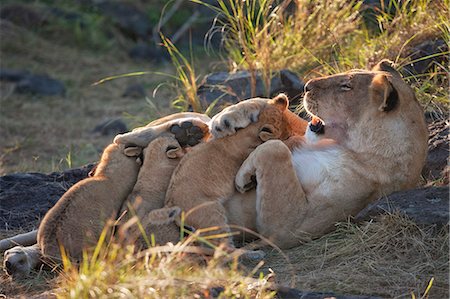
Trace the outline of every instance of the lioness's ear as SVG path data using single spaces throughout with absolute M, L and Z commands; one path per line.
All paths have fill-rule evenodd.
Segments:
M 380 105 L 378 109 L 383 112 L 387 112 L 393 110 L 397 105 L 399 100 L 397 91 L 388 79 L 385 74 L 377 74 L 372 81 L 371 88 L 371 96 L 375 103 L 379 103 Z
M 268 102 L 271 104 L 273 104 L 282 110 L 284 110 L 288 109 L 289 103 L 288 97 L 283 93 L 281 93 L 271 100 Z
M 173 159 L 180 158 L 184 156 L 184 152 L 183 150 L 180 146 L 170 145 L 166 148 L 166 154 L 168 158 Z
M 269 124 L 265 124 L 261 129 L 259 133 L 259 138 L 264 142 L 268 140 L 276 138 L 275 137 L 275 130 L 276 130 L 274 126 Z
M 395 69 L 395 64 L 391 61 L 387 59 L 384 59 L 382 60 L 372 68 L 372 71 L 380 71 L 387 72 L 395 76 L 400 77 L 401 77 L 400 73 Z

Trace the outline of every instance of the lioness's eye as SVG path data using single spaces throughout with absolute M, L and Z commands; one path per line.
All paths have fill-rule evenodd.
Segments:
M 340 85 L 340 89 L 343 91 L 348 91 L 352 89 L 351 85 L 348 83 L 343 83 Z

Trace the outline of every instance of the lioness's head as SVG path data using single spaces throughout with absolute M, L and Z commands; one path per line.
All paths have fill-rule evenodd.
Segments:
M 372 156 L 377 156 L 398 161 L 398 165 L 413 172 L 412 176 L 418 177 L 426 154 L 428 134 L 423 112 L 411 88 L 402 80 L 401 76 L 393 67 L 392 63 L 387 60 L 383 60 L 374 67 L 371 71 L 357 70 L 311 80 L 305 86 L 304 106 L 311 115 L 320 119 L 324 125 L 324 131 L 320 138 L 329 138 L 354 152 L 367 154 L 363 159 L 367 160 Z M 306 137 L 314 135 L 308 132 Z
M 395 129 L 394 122 L 403 122 L 414 127 L 419 126 L 423 132 L 423 112 L 415 97 L 413 90 L 404 82 L 399 74 L 388 60 L 383 60 L 370 71 L 356 70 L 330 76 L 310 80 L 305 86 L 304 106 L 311 115 L 320 118 L 325 125 L 325 136 L 343 142 L 350 137 L 349 132 L 362 127 L 367 129 L 372 128 L 376 124 L 382 127 L 388 122 L 391 129 Z

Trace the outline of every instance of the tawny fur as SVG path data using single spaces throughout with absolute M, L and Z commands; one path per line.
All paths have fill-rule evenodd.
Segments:
M 37 240 L 44 257 L 58 260 L 60 256 L 60 247 L 64 248 L 70 257 L 77 261 L 81 258 L 83 249 L 95 245 L 108 220 L 115 219 L 124 201 L 130 193 L 135 185 L 140 166 L 136 161 L 136 157 L 128 157 L 123 154 L 124 147 L 116 144 L 111 144 L 104 151 L 93 177 L 82 180 L 70 188 L 55 205 L 47 213 L 39 226 Z
M 235 192 L 234 179 L 239 168 L 243 162 L 256 147 L 265 141 L 271 139 L 279 139 L 284 140 L 298 133 L 303 133 L 306 127 L 306 121 L 302 127 L 292 127 L 289 121 L 292 117 L 292 113 L 287 109 L 289 103 L 285 95 L 280 95 L 272 100 L 266 99 L 252 99 L 234 106 L 230 109 L 237 109 L 241 106 L 251 105 L 260 106 L 260 113 L 257 121 L 233 135 L 213 140 L 197 146 L 187 153 L 173 173 L 166 197 L 166 206 L 178 206 L 187 212 L 185 222 L 197 229 L 218 226 L 219 230 L 212 233 L 229 233 L 228 221 L 225 209 L 223 205 Z M 233 246 L 232 238 L 227 238 L 229 248 Z M 195 171 L 199 168 L 203 171 Z
M 122 207 L 121 215 L 125 212 L 128 213 L 121 222 L 124 223 L 119 230 L 119 234 L 128 243 L 135 242 L 138 238 L 142 241 L 142 234 L 137 223 L 139 221 L 145 232 L 146 236 L 150 237 L 153 233 L 157 244 L 162 244 L 167 243 L 167 238 L 172 242 L 176 240 L 179 236 L 179 229 L 175 231 L 175 238 L 167 237 L 168 233 L 160 230 L 161 224 L 157 228 L 152 224 L 156 214 L 152 215 L 148 218 L 149 212 L 163 207 L 166 193 L 173 172 L 180 160 L 184 156 L 185 151 L 174 137 L 168 135 L 159 137 L 152 141 L 143 151 L 143 162 L 135 186 Z

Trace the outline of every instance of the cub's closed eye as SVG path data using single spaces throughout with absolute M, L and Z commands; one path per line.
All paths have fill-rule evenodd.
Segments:
M 168 147 L 167 145 L 166 152 L 170 150 L 174 150 L 178 148 L 178 147 L 173 145 L 169 145 Z
M 351 85 L 348 83 L 343 83 L 340 85 L 340 89 L 343 91 L 348 91 L 352 89 Z
M 261 130 L 261 132 L 265 132 L 272 133 L 274 132 L 269 128 L 267 127 L 263 127 Z

